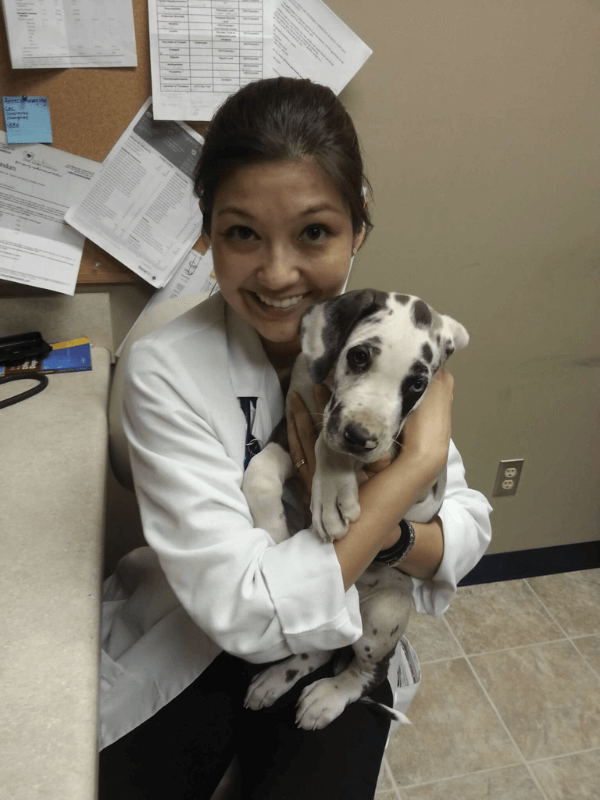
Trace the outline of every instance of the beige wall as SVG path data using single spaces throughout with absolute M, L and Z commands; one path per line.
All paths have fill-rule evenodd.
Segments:
M 417 294 L 464 323 L 473 336 L 469 348 L 449 361 L 456 380 L 453 435 L 464 457 L 469 483 L 489 497 L 500 458 L 526 458 L 519 492 L 515 498 L 493 499 L 494 538 L 489 553 L 598 539 L 600 347 L 599 323 L 600 234 L 598 229 L 600 173 L 600 3 L 577 0 L 328 0 L 330 6 L 371 46 L 375 53 L 342 95 L 357 124 L 375 197 L 372 209 L 376 228 L 357 259 L 350 287 L 369 286 Z M 116 346 L 152 292 L 146 285 L 109 287 Z M 137 536 L 121 509 L 122 496 L 113 486 L 113 517 L 120 537 Z
M 471 331 L 472 344 L 448 363 L 456 379 L 453 434 L 465 461 L 469 483 L 490 496 L 500 458 L 524 457 L 525 465 L 517 497 L 493 499 L 494 540 L 489 553 L 597 539 L 599 518 L 600 274 L 600 4 L 594 0 L 377 0 L 328 0 L 330 6 L 369 44 L 375 53 L 342 95 L 359 128 L 374 193 L 373 214 L 376 228 L 357 260 L 350 288 L 367 285 L 421 295 L 440 311 L 456 317 Z

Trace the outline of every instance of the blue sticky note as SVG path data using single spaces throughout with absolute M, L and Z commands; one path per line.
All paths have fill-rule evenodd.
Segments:
M 48 99 L 44 97 L 32 97 L 28 96 L 10 97 L 4 96 L 3 101 L 5 126 L 8 143 L 52 143 L 52 135 Z

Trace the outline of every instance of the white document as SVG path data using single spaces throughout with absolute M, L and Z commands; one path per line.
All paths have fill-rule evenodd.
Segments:
M 193 176 L 203 143 L 202 137 L 187 125 L 179 122 L 155 122 L 152 112 L 152 98 L 149 98 L 106 158 L 84 197 L 67 211 L 66 221 L 156 288 L 162 287 L 169 279 L 182 259 L 198 240 L 203 225 L 198 199 L 193 190 Z
M 74 294 L 85 237 L 64 222 L 64 215 L 70 204 L 77 201 L 84 193 L 100 164 L 42 144 L 7 145 L 5 132 L 0 131 L 0 279 L 43 288 L 67 294 Z
M 10 51 L 12 67 L 16 69 L 47 68 L 137 66 L 132 0 L 2 0 Z
M 329 86 L 338 95 L 372 54 L 372 50 L 321 0 L 278 0 L 274 18 L 274 59 L 273 70 L 276 75 L 290 77 L 309 78 L 315 82 Z
M 213 270 L 212 250 L 208 249 L 205 255 L 195 250 L 190 251 L 177 268 L 171 279 L 163 288 L 156 291 L 150 299 L 116 352 L 118 358 L 121 354 L 123 346 L 142 319 L 154 307 L 166 301 L 193 295 L 205 295 L 198 300 L 208 298 L 218 287 Z
M 217 289 L 217 281 L 213 270 L 214 266 L 211 249 L 208 249 L 204 255 L 193 249 L 184 258 L 167 284 L 153 295 L 148 304 L 148 308 L 158 303 L 184 296 L 200 294 L 211 294 Z
M 152 86 L 155 119 L 210 120 L 219 105 L 231 94 L 246 83 L 272 75 L 273 16 L 275 0 L 148 0 Z

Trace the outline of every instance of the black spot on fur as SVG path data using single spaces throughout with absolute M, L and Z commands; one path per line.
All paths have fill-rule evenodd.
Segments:
M 428 305 L 423 300 L 417 300 L 413 305 L 411 311 L 411 316 L 416 327 L 420 329 L 426 329 L 431 326 L 432 318 L 431 311 Z
M 446 343 L 445 352 L 446 358 L 448 358 L 453 354 L 455 350 L 454 346 L 448 343 Z
M 436 342 L 439 347 L 441 344 L 441 335 L 438 333 L 436 336 Z
M 288 669 L 285 674 L 285 678 L 286 682 L 290 682 L 296 677 L 298 673 L 298 669 Z
M 372 654 L 370 653 L 368 653 L 367 656 L 368 659 L 372 659 Z
M 409 296 L 404 294 L 396 293 L 394 296 L 397 302 L 401 304 L 401 305 L 405 305 L 409 302 L 410 298 Z
M 309 666 L 308 671 L 309 673 L 313 671 L 314 671 L 314 667 L 313 666 Z
M 411 371 L 403 380 L 400 387 L 401 405 L 401 419 L 404 419 L 412 410 L 416 404 L 423 395 L 423 392 L 414 391 L 415 381 L 426 381 L 429 371 L 426 366 L 421 361 L 415 361 L 411 367 Z
M 366 318 L 386 309 L 388 296 L 386 292 L 370 289 L 346 292 L 338 297 L 322 301 L 325 305 L 324 317 L 325 321 L 322 333 L 322 338 L 325 352 L 323 356 L 314 360 L 309 366 L 310 378 L 316 383 L 322 383 L 330 372 L 337 359 L 351 332 L 358 323 Z
M 396 648 L 394 647 L 379 661 L 374 666 L 372 678 L 364 686 L 363 696 L 371 691 L 382 683 L 387 676 L 388 672 L 389 663 L 394 653 Z
M 425 361 L 430 364 L 433 358 L 433 352 L 429 344 L 426 341 L 422 346 L 422 356 Z
M 411 364 L 410 371 L 413 376 L 416 375 L 418 376 L 425 375 L 427 376 L 429 374 L 429 370 L 426 364 L 421 361 L 417 359 Z
M 376 636 L 378 632 L 378 630 L 377 629 L 373 627 L 372 632 L 373 635 Z
M 390 636 L 393 636 L 399 629 L 400 625 L 398 623 L 390 632 Z
M 364 697 L 384 681 L 388 674 L 389 662 L 395 651 L 395 646 L 381 659 L 370 666 L 371 676 L 361 687 L 361 693 L 363 701 L 367 699 Z M 376 704 L 382 711 L 387 707 L 380 704 Z M 363 661 L 363 666 L 367 665 Z
M 372 649 L 371 648 L 369 645 L 365 645 L 364 648 L 365 651 L 368 652 Z
M 307 653 L 301 653 L 300 656 L 302 660 L 305 660 L 309 658 L 309 654 Z

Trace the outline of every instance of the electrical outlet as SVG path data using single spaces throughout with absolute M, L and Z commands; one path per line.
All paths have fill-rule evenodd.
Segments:
M 516 494 L 520 478 L 524 460 L 522 459 L 513 459 L 509 460 L 500 460 L 492 495 L 496 497 L 509 496 Z

